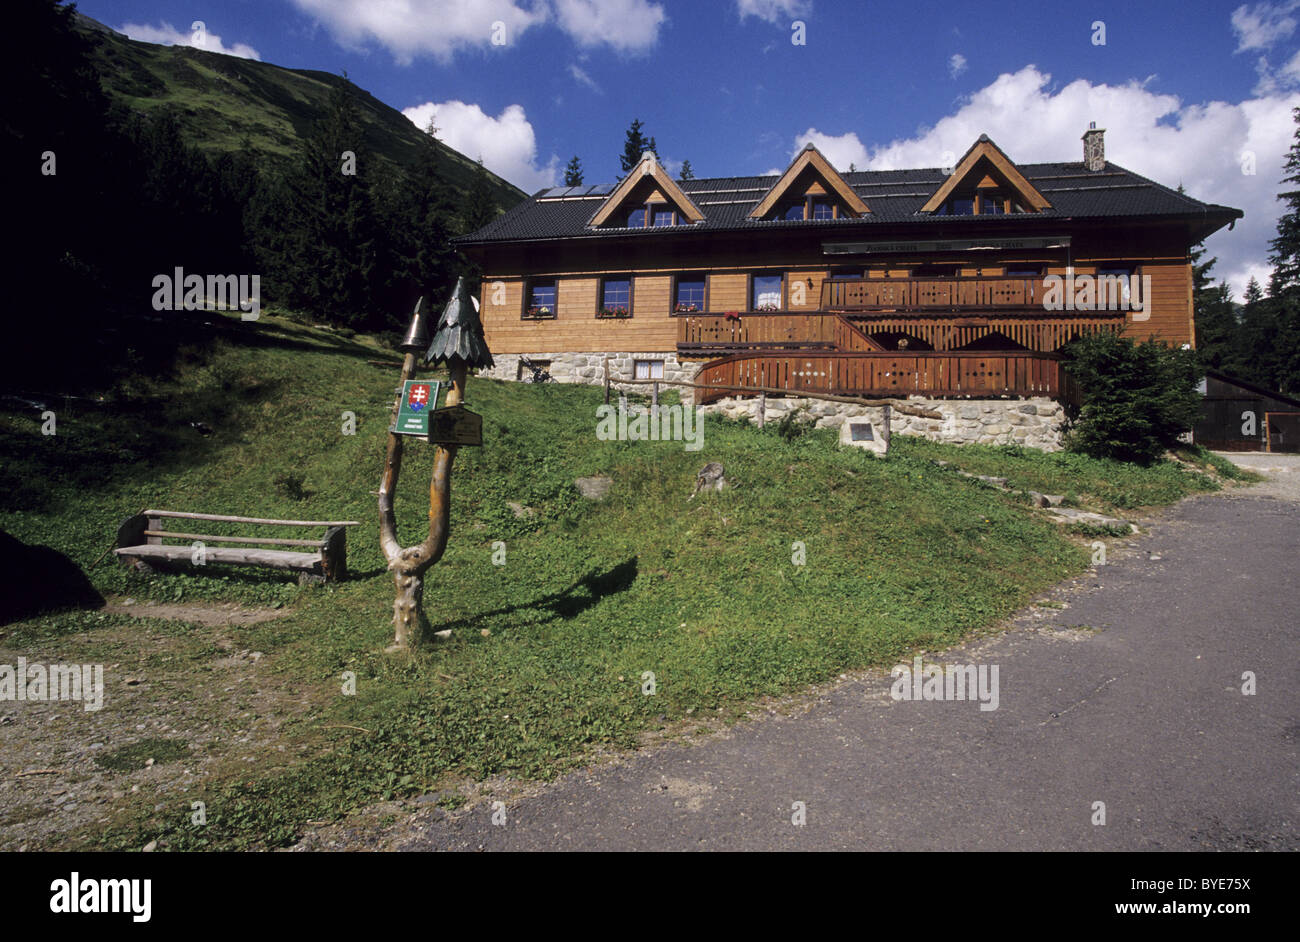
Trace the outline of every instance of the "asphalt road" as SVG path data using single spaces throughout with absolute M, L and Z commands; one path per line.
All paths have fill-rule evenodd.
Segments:
M 858 674 L 812 698 L 792 714 L 769 714 L 693 745 L 671 745 L 580 772 L 496 810 L 488 800 L 451 814 L 433 807 L 345 845 L 417 850 L 816 850 L 1300 850 L 1300 659 L 1296 601 L 1300 593 L 1300 505 L 1286 498 L 1297 489 L 1288 470 L 1278 480 L 1235 495 L 1196 497 L 1169 509 L 1127 547 L 1115 544 L 1108 563 L 1048 594 L 1061 608 L 1037 607 L 1019 615 L 1007 633 L 939 654 L 937 663 L 998 666 L 998 708 L 983 712 L 976 701 L 892 700 L 888 673 Z M 1255 674 L 1256 693 L 1243 694 L 1243 672 Z M 804 802 L 806 824 L 794 824 L 795 802 Z M 1098 801 L 1105 804 L 1105 824 L 1097 823 Z

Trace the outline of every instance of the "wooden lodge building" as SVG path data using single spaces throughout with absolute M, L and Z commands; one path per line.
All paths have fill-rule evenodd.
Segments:
M 559 381 L 603 383 L 606 361 L 613 379 L 695 380 L 698 404 L 734 405 L 746 386 L 844 395 L 922 397 L 945 415 L 945 422 L 907 430 L 948 440 L 1025 441 L 1048 448 L 1059 428 L 1059 400 L 1069 393 L 1060 348 L 1081 333 L 1114 331 L 1173 344 L 1195 344 L 1189 248 L 1242 216 L 1240 209 L 1204 203 L 1105 161 L 1102 129 L 1084 133 L 1083 161 L 1018 165 L 982 135 L 952 168 L 839 173 L 811 144 L 801 151 L 781 176 L 673 180 L 649 152 L 621 183 L 545 189 L 457 243 L 482 268 L 482 322 L 497 365 L 485 375 L 512 380 L 527 374 L 527 362 L 543 365 Z M 1025 415 L 1048 416 L 1058 429 L 1025 430 Z

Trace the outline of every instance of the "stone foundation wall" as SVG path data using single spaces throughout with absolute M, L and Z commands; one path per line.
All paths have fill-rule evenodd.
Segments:
M 1065 418 L 1062 406 L 1049 398 L 1013 399 L 931 399 L 910 396 L 907 402 L 942 414 L 943 419 L 929 419 L 891 411 L 891 434 L 914 435 L 949 443 L 1017 444 L 1054 452 L 1062 448 L 1062 428 Z M 807 405 L 807 416 L 820 428 L 838 428 L 849 418 L 860 418 L 878 428 L 883 428 L 883 408 L 797 397 L 768 397 L 764 416 L 768 422 L 779 421 L 792 410 Z M 619 384 L 620 379 L 633 379 L 635 359 L 663 360 L 663 380 L 689 383 L 703 363 L 680 360 L 675 352 L 609 354 L 612 386 L 649 396 L 648 386 Z M 532 361 L 550 361 L 549 372 L 557 382 L 603 385 L 605 353 L 535 353 L 522 354 Z M 759 398 L 727 398 L 701 408 L 700 412 L 756 421 Z M 519 376 L 520 354 L 494 355 L 495 367 L 477 374 L 486 378 L 515 381 Z M 676 388 L 684 403 L 692 401 L 692 389 L 666 386 L 664 390 Z
M 944 415 L 940 420 L 902 414 L 897 409 L 891 410 L 891 435 L 918 435 L 936 441 L 963 444 L 1018 444 L 1047 451 L 1061 451 L 1064 410 L 1060 404 L 1048 398 L 979 400 L 973 399 L 932 399 L 909 397 L 907 403 Z M 838 428 L 850 418 L 870 422 L 874 429 L 883 429 L 883 406 L 868 406 L 795 397 L 769 397 L 766 402 L 765 422 L 778 422 L 793 410 L 807 406 L 806 417 L 819 428 Z M 720 414 L 730 418 L 757 421 L 758 398 L 727 398 L 701 408 L 702 414 Z
M 611 383 L 614 387 L 649 395 L 649 388 L 641 385 L 620 387 L 618 380 L 634 379 L 634 360 L 662 360 L 664 364 L 662 380 L 690 383 L 701 365 L 700 361 L 680 361 L 676 352 L 654 352 L 650 353 L 609 353 Z M 556 382 L 603 385 L 605 353 L 543 353 L 521 354 L 530 361 L 550 361 L 549 372 Z M 480 371 L 478 375 L 488 378 L 513 381 L 519 378 L 520 354 L 494 355 L 494 365 L 492 369 Z M 677 389 L 684 401 L 690 401 L 690 388 L 664 387 Z

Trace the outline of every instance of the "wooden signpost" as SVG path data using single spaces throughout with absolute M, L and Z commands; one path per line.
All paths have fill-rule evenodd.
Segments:
M 493 366 L 475 303 L 463 279 L 459 278 L 430 342 L 427 336 L 425 302 L 422 298 L 400 347 L 404 352 L 401 397 L 394 410 L 378 497 L 381 548 L 394 578 L 396 593 L 393 620 L 396 638 L 389 650 L 407 650 L 428 635 L 429 623 L 422 609 L 424 573 L 443 556 L 450 531 L 450 482 L 452 466 L 458 447 L 482 445 L 482 417 L 463 407 L 468 369 Z M 420 544 L 403 547 L 398 539 L 396 514 L 393 503 L 400 473 L 404 436 L 417 435 L 435 446 L 431 479 L 428 532 Z M 445 364 L 450 375 L 445 408 L 436 410 L 438 383 L 413 380 L 417 354 L 427 343 L 426 364 Z

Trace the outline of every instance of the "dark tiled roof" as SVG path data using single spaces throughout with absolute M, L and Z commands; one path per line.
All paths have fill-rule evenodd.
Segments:
M 659 238 L 706 230 L 823 229 L 829 233 L 842 228 L 893 223 L 996 224 L 1026 219 L 1138 217 L 1223 217 L 1224 221 L 1243 215 L 1239 209 L 1204 203 L 1111 163 L 1101 172 L 1089 172 L 1081 162 L 1018 165 L 1018 169 L 1052 205 L 1040 213 L 997 216 L 937 216 L 918 212 L 946 177 L 942 169 L 851 172 L 842 175 L 872 211 L 864 217 L 821 221 L 749 220 L 747 215 L 777 180 L 777 176 L 710 178 L 678 182 L 680 187 L 704 214 L 705 220 L 690 226 L 637 229 L 615 228 L 588 229 L 588 223 L 606 197 L 539 200 L 537 193 L 479 230 L 455 240 L 464 244 L 566 238 L 628 236 Z

